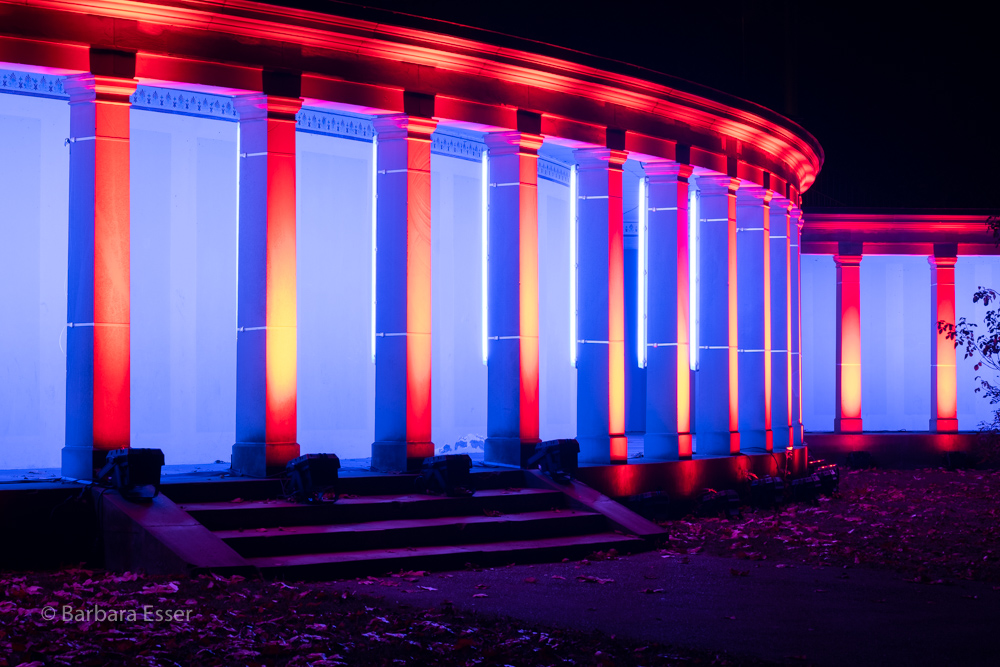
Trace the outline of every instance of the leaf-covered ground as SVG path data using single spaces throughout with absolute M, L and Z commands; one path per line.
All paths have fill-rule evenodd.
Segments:
M 839 492 L 830 498 L 821 497 L 815 505 L 793 504 L 778 510 L 745 511 L 740 520 L 693 518 L 663 523 L 669 534 L 668 553 L 680 558 L 698 553 L 732 556 L 738 559 L 778 561 L 778 567 L 789 564 L 874 567 L 891 569 L 919 583 L 944 583 L 958 579 L 1000 582 L 1000 471 L 947 471 L 940 468 L 914 471 L 860 471 L 843 474 Z
M 616 665 L 763 665 L 768 663 L 647 643 L 630 642 L 599 634 L 531 627 L 519 622 L 458 612 L 448 605 L 430 610 L 388 603 L 338 590 L 337 584 L 293 584 L 211 576 L 174 579 L 73 569 L 47 574 L 0 574 L 0 666 L 40 667 L 44 665 L 98 666 L 103 665 L 312 665 L 316 667 L 335 665 Z M 133 621 L 63 619 L 63 606 L 74 609 L 134 610 L 137 618 Z M 191 609 L 190 619 L 174 622 L 142 620 L 145 611 Z M 396 574 L 408 585 L 421 586 L 426 572 Z M 46 607 L 55 608 L 55 619 L 47 620 L 43 615 Z

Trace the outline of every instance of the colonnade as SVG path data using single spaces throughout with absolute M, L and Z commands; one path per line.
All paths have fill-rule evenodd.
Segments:
M 642 274 L 646 293 L 646 458 L 668 459 L 736 453 L 802 444 L 798 242 L 800 214 L 793 188 L 782 185 L 779 192 L 743 179 L 678 162 L 640 156 L 644 177 Z M 88 477 L 107 450 L 129 446 L 129 97 L 136 89 L 134 56 L 112 52 L 90 60 L 95 72 L 67 77 L 71 117 L 67 369 L 67 431 L 62 473 L 72 477 Z M 264 72 L 263 92 L 236 96 L 240 141 L 236 439 L 232 468 L 259 476 L 296 456 L 296 398 L 295 115 L 302 105 L 297 75 Z M 374 117 L 376 163 L 375 348 L 376 378 L 373 468 L 406 471 L 433 453 L 431 377 L 431 134 L 438 128 L 432 96 L 406 92 L 403 113 Z M 516 128 L 484 134 L 488 155 L 488 408 L 486 458 L 500 463 L 522 465 L 539 439 L 538 152 L 543 143 L 540 114 L 519 110 Z M 605 145 L 573 150 L 576 257 L 577 434 L 585 463 L 626 462 L 625 391 L 625 316 L 626 277 L 624 268 L 622 168 L 628 156 L 623 131 L 607 128 Z

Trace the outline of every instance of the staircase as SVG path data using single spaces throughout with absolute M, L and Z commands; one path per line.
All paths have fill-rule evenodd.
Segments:
M 339 499 L 336 503 L 298 504 L 279 499 L 281 486 L 274 480 L 240 481 L 173 485 L 162 490 L 165 495 L 265 576 L 292 580 L 340 578 L 416 569 L 439 570 L 586 557 L 596 551 L 634 552 L 648 548 L 646 540 L 631 533 L 659 534 L 659 529 L 580 483 L 557 485 L 534 471 L 507 470 L 472 474 L 478 492 L 468 497 L 448 497 L 415 493 L 413 475 L 369 475 L 341 478 Z M 614 506 L 610 512 L 595 505 L 594 497 Z

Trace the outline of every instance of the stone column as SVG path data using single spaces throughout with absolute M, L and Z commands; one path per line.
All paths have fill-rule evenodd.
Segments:
M 801 254 L 800 246 L 802 223 L 802 212 L 798 207 L 793 205 L 790 214 L 789 230 L 791 234 L 790 253 L 790 280 L 791 290 L 790 311 L 791 333 L 790 341 L 792 378 L 791 415 L 793 446 L 801 446 L 803 442 L 804 430 L 802 419 L 802 382 L 801 337 Z M 860 383 L 858 389 L 860 396 Z
M 771 346 L 772 367 L 771 371 L 772 387 L 771 415 L 774 446 L 781 450 L 794 443 L 792 437 L 792 388 L 791 337 L 792 323 L 790 318 L 792 285 L 791 266 L 790 202 L 782 197 L 773 197 L 770 206 Z
M 862 258 L 863 244 L 841 242 L 834 258 L 837 268 L 837 301 L 836 360 L 837 365 L 836 388 L 836 408 L 834 429 L 838 432 L 862 432 L 861 403 L 860 305 L 860 265 Z
M 737 199 L 738 312 L 745 314 L 738 319 L 739 412 L 740 448 L 773 451 L 771 425 L 772 397 L 770 249 L 770 209 L 771 191 L 755 185 L 744 185 L 738 190 Z
M 297 441 L 297 308 L 296 285 L 296 181 L 295 116 L 301 106 L 298 76 L 265 73 L 265 94 L 246 95 L 235 99 L 240 122 L 239 224 L 237 340 L 237 396 L 236 443 L 233 448 L 232 467 L 235 472 L 259 477 L 281 468 L 300 453 Z M 280 94 L 267 94 L 273 88 Z
M 376 276 L 376 408 L 375 441 L 372 447 L 372 468 L 386 472 L 418 469 L 425 457 L 433 456 L 431 382 L 431 164 L 430 140 L 437 122 L 428 117 L 400 114 L 376 119 L 377 149 Z
M 725 176 L 703 176 L 698 178 L 700 218 L 699 260 L 699 367 L 696 385 L 695 414 L 695 429 L 698 455 L 718 455 L 737 454 L 740 450 L 738 376 L 738 330 L 736 196 L 740 183 L 738 179 Z
M 136 89 L 134 54 L 92 49 L 90 56 L 92 73 L 67 77 L 65 87 L 70 96 L 70 177 L 69 182 L 66 425 L 66 439 L 62 454 L 62 474 L 69 478 L 92 479 L 95 468 L 102 467 L 108 451 L 130 446 L 130 96 Z
M 593 463 L 625 463 L 628 458 L 624 419 L 624 309 L 622 166 L 626 159 L 626 151 L 603 148 L 575 150 L 578 167 L 578 280 L 579 287 L 577 419 L 581 461 Z
M 692 167 L 667 161 L 644 164 L 648 181 L 646 250 L 647 284 L 647 340 L 645 457 L 657 459 L 691 458 L 692 440 L 690 419 L 689 280 L 688 195 Z
M 525 466 L 539 440 L 539 342 L 537 152 L 543 142 L 540 134 L 513 131 L 488 134 L 486 138 L 489 165 L 488 212 L 488 416 L 485 460 L 513 466 Z
M 957 261 L 957 244 L 934 244 L 934 255 L 928 258 L 931 268 L 931 293 L 932 313 L 931 332 L 932 336 L 931 353 L 932 372 L 931 377 L 931 409 L 930 430 L 940 432 L 954 432 L 958 431 L 957 408 L 956 350 L 953 341 L 948 340 L 945 334 L 938 331 L 938 321 L 954 325 L 956 320 L 955 305 L 955 265 Z

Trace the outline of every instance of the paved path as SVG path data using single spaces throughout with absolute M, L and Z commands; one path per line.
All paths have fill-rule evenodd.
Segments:
M 414 582 L 388 578 L 401 586 L 362 585 L 355 581 L 336 582 L 335 586 L 409 605 L 432 607 L 450 599 L 458 609 L 505 615 L 535 623 L 587 630 L 704 649 L 718 650 L 796 664 L 835 665 L 935 665 L 1000 665 L 1000 592 L 990 584 L 962 581 L 949 585 L 922 585 L 904 581 L 898 573 L 857 568 L 778 567 L 771 561 L 753 562 L 699 555 L 684 559 L 652 553 L 586 564 L 576 562 L 433 574 Z M 613 580 L 603 584 L 578 580 L 582 576 Z M 746 576 L 733 575 L 733 568 L 749 572 Z M 658 593 L 642 593 L 648 589 L 664 589 Z M 437 588 L 431 592 L 418 586 Z

